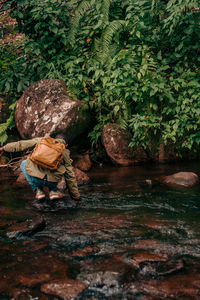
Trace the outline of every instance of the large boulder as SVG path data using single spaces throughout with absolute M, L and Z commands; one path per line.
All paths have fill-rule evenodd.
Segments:
M 87 128 L 89 123 L 89 114 L 85 111 L 83 112 L 82 102 L 72 100 L 68 94 L 66 88 L 64 81 L 53 79 L 46 79 L 35 83 L 26 90 L 18 101 L 15 113 L 15 119 L 17 128 L 20 134 L 24 138 L 31 138 L 43 136 L 46 134 L 54 134 L 58 132 L 66 133 L 69 141 L 70 141 L 81 135 Z
M 192 172 L 180 172 L 167 176 L 162 176 L 158 178 L 156 178 L 157 181 L 163 184 L 165 184 L 172 187 L 192 187 L 198 184 L 199 183 L 199 179 L 198 175 Z
M 108 155 L 111 159 L 116 165 L 125 166 L 133 165 L 141 163 L 147 161 L 147 156 L 143 149 L 140 147 L 135 147 L 133 150 L 129 145 L 131 137 L 131 136 L 129 132 L 125 130 L 120 128 L 118 125 L 113 123 L 114 124 L 109 124 L 105 125 L 103 129 L 102 140 L 103 144 Z

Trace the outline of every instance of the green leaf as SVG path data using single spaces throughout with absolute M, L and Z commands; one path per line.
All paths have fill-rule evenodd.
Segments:
M 117 114 L 120 109 L 120 107 L 121 106 L 117 105 L 115 106 L 113 112 L 114 110 L 114 115 L 118 115 Z
M 136 34 L 136 35 L 140 40 L 141 35 L 139 31 L 137 31 Z

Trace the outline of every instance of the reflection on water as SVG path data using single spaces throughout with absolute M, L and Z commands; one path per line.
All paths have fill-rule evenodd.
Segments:
M 72 279 L 77 286 L 79 280 L 88 286 L 77 293 L 74 298 L 81 299 L 199 299 L 200 281 L 200 187 L 178 190 L 159 185 L 152 188 L 145 184 L 145 179 L 153 179 L 158 176 L 183 171 L 192 171 L 200 175 L 199 170 L 200 163 L 190 163 L 183 165 L 169 165 L 121 168 L 102 168 L 90 170 L 91 183 L 87 186 L 81 187 L 81 203 L 76 207 L 68 209 L 60 202 L 61 209 L 57 210 L 48 209 L 52 204 L 47 204 L 47 209 L 39 210 L 33 204 L 32 194 L 29 187 L 19 188 L 13 186 L 13 182 L 9 176 L 1 179 L 0 210 L 1 214 L 0 229 L 0 272 L 2 276 L 0 287 L 0 299 L 58 299 L 58 291 L 49 292 L 45 284 L 54 280 L 61 280 Z M 8 233 L 12 226 L 22 226 L 27 218 L 34 218 L 35 214 L 45 219 L 45 227 L 30 235 L 22 235 L 15 239 L 9 238 Z

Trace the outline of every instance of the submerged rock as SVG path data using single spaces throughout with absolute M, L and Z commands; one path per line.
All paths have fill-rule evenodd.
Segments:
M 73 299 L 79 295 L 81 293 L 87 288 L 87 284 L 77 280 L 67 279 L 63 279 L 61 280 L 55 280 L 48 283 L 42 285 L 41 287 L 41 291 L 47 294 L 57 296 L 64 300 L 68 300 Z
M 84 257 L 89 255 L 93 255 L 99 252 L 100 252 L 100 248 L 98 246 L 94 245 L 89 245 L 82 249 L 74 250 L 71 255 L 73 257 Z
M 133 149 L 129 146 L 129 142 L 130 144 L 131 137 L 129 132 L 125 130 L 120 128 L 117 124 L 109 124 L 105 125 L 103 130 L 102 141 L 108 156 L 109 156 L 114 163 L 121 166 L 127 166 L 136 164 L 144 162 L 148 160 L 147 157 L 146 153 L 144 151 L 141 147 L 137 147 Z
M 179 172 L 172 175 L 166 176 L 162 176 L 158 178 L 156 178 L 157 181 L 163 184 L 174 187 L 192 187 L 198 184 L 199 183 L 199 179 L 198 175 L 192 172 Z
M 143 294 L 145 293 L 145 297 L 141 299 L 164 299 L 168 300 L 169 299 L 173 299 L 198 300 L 200 295 L 199 293 L 200 283 L 200 277 L 199 272 L 194 271 L 190 271 L 186 273 L 188 274 L 183 274 L 179 273 L 169 277 L 165 277 L 164 279 L 159 281 L 151 279 L 144 283 L 144 282 L 137 285 L 133 284 L 130 287 L 130 294 L 132 291 L 132 298 L 129 299 L 134 299 L 134 295 Z
M 69 141 L 70 141 L 79 136 L 87 129 L 89 122 L 89 116 L 87 112 L 83 112 L 81 101 L 75 101 L 71 99 L 67 92 L 65 83 L 63 81 L 55 79 L 46 79 L 35 83 L 26 90 L 18 101 L 15 113 L 15 119 L 17 128 L 20 134 L 24 138 L 31 138 L 43 136 L 46 134 L 53 134 L 59 132 L 65 132 L 67 135 Z
M 26 221 L 19 223 L 16 224 L 10 227 L 8 233 L 7 231 L 7 236 L 12 239 L 22 238 L 24 236 L 30 236 L 39 231 L 43 230 L 45 226 L 45 220 L 40 216 L 38 215 L 34 217 L 26 220 Z
M 30 287 L 34 287 L 38 284 L 41 284 L 48 281 L 50 279 L 50 275 L 48 274 L 40 274 L 36 273 L 38 274 L 30 274 L 29 276 L 27 275 L 28 276 L 23 275 L 19 276 L 19 281 L 23 286 Z
M 167 258 L 162 256 L 160 256 L 150 253 L 137 253 L 139 254 L 134 254 L 131 258 L 139 264 L 143 262 L 149 261 L 156 262 L 162 261 L 165 262 L 167 261 Z
M 122 286 L 120 283 L 122 275 L 120 271 L 120 270 L 117 272 L 109 271 L 101 272 L 103 271 L 97 272 L 89 273 L 82 276 L 81 274 L 77 277 L 89 283 L 89 287 L 88 287 L 90 291 L 99 292 L 102 294 L 102 298 L 100 299 L 104 299 L 105 297 L 118 295 L 122 293 Z M 113 298 L 111 299 L 115 299 L 117 298 Z
M 163 260 L 160 258 L 154 259 L 156 260 L 147 260 L 143 262 L 140 263 L 140 273 L 144 275 L 151 276 L 162 276 L 172 274 L 181 270 L 184 268 L 184 264 L 182 260 L 180 258 L 178 261 L 174 260 Z
M 56 246 L 60 246 L 65 248 L 69 251 L 76 249 L 81 249 L 87 247 L 85 246 L 93 245 L 93 241 L 88 237 L 84 235 L 79 235 L 75 234 L 69 235 L 71 234 L 65 234 L 65 235 L 57 239 L 56 244 Z

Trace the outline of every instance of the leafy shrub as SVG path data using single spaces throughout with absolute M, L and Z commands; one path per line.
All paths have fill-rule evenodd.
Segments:
M 98 5 L 93 1 L 82 0 L 78 7 L 70 33 L 70 40 L 73 46 L 76 39 L 76 46 L 84 54 L 79 59 L 85 57 L 83 64 L 84 68 L 80 69 L 73 79 L 78 89 L 87 91 L 92 98 L 82 97 L 94 106 L 98 123 L 90 134 L 94 143 L 101 136 L 100 132 L 104 123 L 113 121 L 131 129 L 133 136 L 130 146 L 141 145 L 147 150 L 154 140 L 157 148 L 162 143 L 166 144 L 171 143 L 176 145 L 177 151 L 186 148 L 195 150 L 199 144 L 199 91 L 199 37 L 199 10 L 195 9 L 198 5 L 198 1 L 183 0 L 178 2 L 173 0 L 167 1 L 132 0 L 128 1 L 112 1 L 112 11 L 111 7 L 111 1 L 97 1 Z
M 11 15 L 17 18 L 19 31 L 27 35 L 24 47 L 25 58 L 29 63 L 28 75 L 35 80 L 46 78 L 57 78 L 65 80 L 71 96 L 87 104 L 93 117 L 93 129 L 89 134 L 93 147 L 99 142 L 104 124 L 114 121 L 132 132 L 131 146 L 141 145 L 148 150 L 153 142 L 156 150 L 162 144 L 174 144 L 180 153 L 183 149 L 196 150 L 200 143 L 199 98 L 199 84 L 200 41 L 198 0 L 122 0 L 84 0 L 78 1 L 46 0 L 9 0 L 6 6 L 11 9 Z
M 3 144 L 7 140 L 8 136 L 7 131 L 15 126 L 14 117 L 14 112 L 16 104 L 17 99 L 19 98 L 21 94 L 30 84 L 34 82 L 33 74 L 29 70 L 29 63 L 26 58 L 23 54 L 23 40 L 20 40 L 14 43 L 8 43 L 3 45 L 0 50 L 0 68 L 2 71 L 0 74 L 0 86 L 1 96 L 6 100 L 4 100 L 9 108 L 10 114 L 9 119 L 0 125 L 0 143 Z

